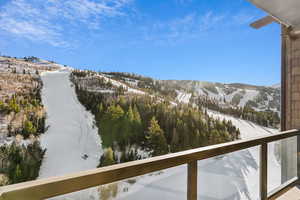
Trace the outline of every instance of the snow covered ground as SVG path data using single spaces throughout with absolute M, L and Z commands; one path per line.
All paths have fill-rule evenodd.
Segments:
M 122 83 L 119 81 L 117 81 L 111 78 L 109 78 L 103 75 L 98 75 L 100 74 L 96 75 L 103 78 L 107 81 L 110 81 L 113 85 L 118 87 L 122 86 L 123 88 L 128 89 L 126 90 L 130 93 L 133 93 L 143 95 L 147 94 L 146 93 L 140 90 L 135 89 L 127 86 L 126 84 Z
M 74 88 L 69 80 L 69 70 L 64 70 L 65 71 L 47 72 L 42 74 L 42 79 L 44 84 L 42 92 L 42 100 L 47 112 L 47 118 L 46 122 L 49 127 L 48 131 L 41 137 L 41 145 L 47 149 L 46 154 L 41 167 L 39 179 L 40 178 L 63 175 L 95 168 L 99 164 L 99 160 L 101 153 L 101 141 L 97 132 L 97 128 L 93 124 L 93 115 L 85 110 L 85 108 L 81 105 L 77 99 Z M 76 200 L 99 199 L 96 189 L 91 189 L 86 191 L 65 197 L 61 197 L 56 199 Z M 88 156 L 88 159 L 83 159 L 84 154 Z
M 243 95 L 243 97 L 240 101 L 239 105 L 240 107 L 244 107 L 248 101 L 253 100 L 256 98 L 259 93 L 260 92 L 256 90 L 252 90 L 246 89 L 245 91 L 245 95 Z
M 198 198 L 206 200 L 219 200 L 223 199 L 230 200 L 254 200 L 259 198 L 259 147 L 252 148 L 229 154 L 222 157 L 208 159 L 198 162 Z M 147 175 L 136 179 L 136 183 L 130 186 L 127 185 L 127 189 L 120 192 L 116 199 L 128 200 L 151 199 L 170 199 L 177 200 L 186 198 L 186 191 L 187 167 L 184 165 L 163 171 L 162 175 Z M 236 127 L 240 128 L 242 139 L 271 134 L 277 132 L 277 130 L 265 128 L 244 120 L 238 119 L 218 113 L 210 112 L 208 113 L 216 118 L 231 120 Z M 269 191 L 279 186 L 281 182 L 280 165 L 276 159 L 275 153 L 276 143 L 269 144 L 269 158 L 268 162 L 269 166 L 268 173 L 269 183 L 268 187 Z M 125 184 L 120 183 L 121 186 Z
M 176 99 L 180 102 L 188 104 L 192 95 L 191 93 L 185 93 L 177 90 L 176 93 L 177 91 L 177 97 Z

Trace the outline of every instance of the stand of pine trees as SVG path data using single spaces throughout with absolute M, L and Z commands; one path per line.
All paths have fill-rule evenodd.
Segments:
M 27 145 L 27 146 L 14 143 L 9 145 L 5 145 L 0 147 L 0 159 L 1 163 L 0 173 L 5 174 L 8 178 L 8 182 L 4 183 L 0 183 L 0 185 L 20 183 L 26 181 L 33 180 L 37 178 L 39 174 L 39 170 L 42 163 L 42 159 L 45 153 L 45 150 L 43 150 L 38 142 L 33 142 L 35 143 Z
M 230 115 L 235 117 L 238 118 L 246 120 L 251 121 L 259 125 L 267 127 L 278 128 L 280 123 L 280 118 L 278 113 L 270 110 L 264 111 L 257 111 L 247 105 L 244 107 L 224 107 L 219 104 L 219 102 L 213 99 L 206 97 L 198 97 L 195 101 L 198 106 L 203 108 L 207 108 L 221 113 Z
M 41 93 L 42 83 L 40 79 L 32 77 L 27 77 L 32 79 L 32 84 L 36 84 L 38 86 L 26 92 L 20 92 L 15 94 L 10 98 L 0 100 L 0 114 L 4 115 L 12 115 L 13 119 L 9 125 L 8 123 L 8 136 L 12 136 L 21 135 L 25 139 L 31 138 L 30 144 L 23 145 L 22 141 L 18 141 L 20 138 L 15 140 L 17 141 L 10 144 L 2 145 L 0 148 L 0 186 L 2 185 L 13 184 L 36 179 L 39 174 L 39 170 L 42 163 L 42 160 L 46 150 L 42 149 L 36 137 L 45 132 L 45 114 L 40 95 Z M 21 116 L 21 118 L 25 120 L 20 123 L 16 123 L 21 127 L 16 127 L 12 125 L 16 117 L 14 116 Z M 26 75 L 18 75 L 22 77 Z

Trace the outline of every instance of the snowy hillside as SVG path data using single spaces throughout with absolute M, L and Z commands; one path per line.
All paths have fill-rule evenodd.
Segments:
M 247 200 L 254 199 L 258 199 L 259 189 L 259 147 L 253 148 L 218 157 L 200 161 L 198 165 L 199 171 L 199 198 L 207 200 L 216 199 L 243 199 Z M 108 194 L 108 199 L 136 200 L 141 199 L 184 199 L 186 196 L 186 165 L 151 174 L 112 184 L 109 186 L 103 186 L 98 190 L 103 194 Z M 230 120 L 235 127 L 239 128 L 242 139 L 258 136 L 272 134 L 277 132 L 277 130 L 263 127 L 251 122 L 215 112 L 210 111 L 207 113 L 215 119 L 226 120 Z M 130 88 L 135 88 L 139 90 L 152 95 L 156 94 L 162 96 L 166 84 L 159 85 L 160 88 L 146 81 L 142 78 L 132 78 L 108 75 L 104 74 L 100 77 L 106 77 L 105 80 L 113 83 L 114 86 L 120 86 Z M 272 143 L 269 147 L 269 175 L 270 182 L 269 189 L 271 190 L 280 185 L 281 181 L 280 168 L 278 153 L 279 148 L 277 143 Z M 236 94 L 241 90 L 245 90 L 247 94 L 243 96 L 242 101 L 245 103 L 254 99 L 261 93 L 255 86 L 247 86 L 239 84 L 234 84 L 230 87 L 235 87 L 239 90 L 231 93 Z M 183 103 L 188 104 L 193 95 L 185 90 L 173 85 L 169 87 L 175 88 L 176 101 Z M 215 88 L 219 93 L 223 92 L 225 96 L 224 90 L 220 89 L 223 86 L 219 85 Z M 213 94 L 212 89 L 208 89 L 207 82 L 202 87 Z M 228 92 L 227 100 L 229 100 L 230 93 Z M 214 97 L 218 98 L 216 93 Z
M 217 100 L 221 103 L 225 104 L 229 104 L 241 107 L 248 105 L 257 110 L 265 110 L 270 109 L 274 111 L 279 111 L 280 103 L 280 85 L 275 85 L 271 87 L 258 86 L 243 84 L 235 83 L 237 84 L 227 84 L 217 83 L 198 81 L 170 80 L 165 81 L 159 81 L 167 86 L 165 87 L 172 87 L 176 88 L 181 91 L 181 93 L 192 94 L 195 96 L 206 96 L 213 99 Z
M 177 90 L 176 92 L 178 93 L 176 100 L 179 102 L 186 103 L 186 104 L 189 103 L 190 99 L 192 95 L 191 93 L 185 93 Z
M 263 111 L 270 110 L 279 113 L 280 109 L 280 83 L 272 86 L 260 86 L 238 83 L 229 84 L 187 80 L 156 80 L 149 77 L 146 77 L 134 74 L 115 72 L 110 72 L 108 73 L 101 73 L 101 76 L 108 78 L 114 82 L 116 81 L 128 87 L 134 88 L 140 91 L 144 91 L 148 93 L 165 97 L 169 97 L 169 100 L 175 100 L 185 103 L 191 103 L 198 97 L 206 97 L 218 101 L 220 105 L 224 105 L 226 107 L 243 107 L 248 106 L 258 111 Z
M 66 66 L 49 61 L 48 61 L 33 57 L 23 58 L 17 58 L 0 56 L 0 73 L 4 73 L 16 71 L 14 72 L 18 74 L 23 73 L 28 73 L 35 74 L 36 72 L 51 71 L 60 70 L 58 69 L 66 68 Z
M 280 83 L 276 84 L 275 84 L 270 87 L 277 89 L 280 89 L 281 85 Z

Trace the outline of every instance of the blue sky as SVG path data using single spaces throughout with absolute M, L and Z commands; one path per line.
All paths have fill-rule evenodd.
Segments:
M 262 85 L 271 85 L 280 82 L 280 28 L 279 24 L 273 24 L 256 31 L 248 25 L 266 14 L 245 0 L 0 0 L 0 50 L 2 54 L 20 57 L 31 55 L 51 60 L 78 68 L 87 68 L 99 71 L 117 71 L 132 72 L 160 79 L 169 79 L 202 80 L 227 83 L 238 82 Z

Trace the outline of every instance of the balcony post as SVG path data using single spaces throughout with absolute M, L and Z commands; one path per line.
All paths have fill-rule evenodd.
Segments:
M 298 182 L 300 179 L 300 135 L 298 135 L 297 138 L 297 172 Z
M 282 25 L 282 64 L 281 72 L 282 70 L 281 87 L 281 129 L 282 131 L 300 128 L 300 86 L 299 88 L 300 80 L 300 62 L 298 62 L 300 57 L 300 38 L 297 38 L 290 35 L 291 28 Z M 281 176 L 282 184 L 290 180 L 297 175 L 297 164 L 298 162 L 296 157 L 297 149 L 297 138 L 290 138 L 281 141 Z
M 193 162 L 188 163 L 188 168 L 187 185 L 187 200 L 197 200 L 197 174 L 198 172 L 197 161 L 193 161 Z
M 260 150 L 260 194 L 261 200 L 267 200 L 268 191 L 267 188 L 268 185 L 267 180 L 268 175 L 267 172 L 268 154 L 268 145 L 269 144 L 265 143 L 261 145 Z

